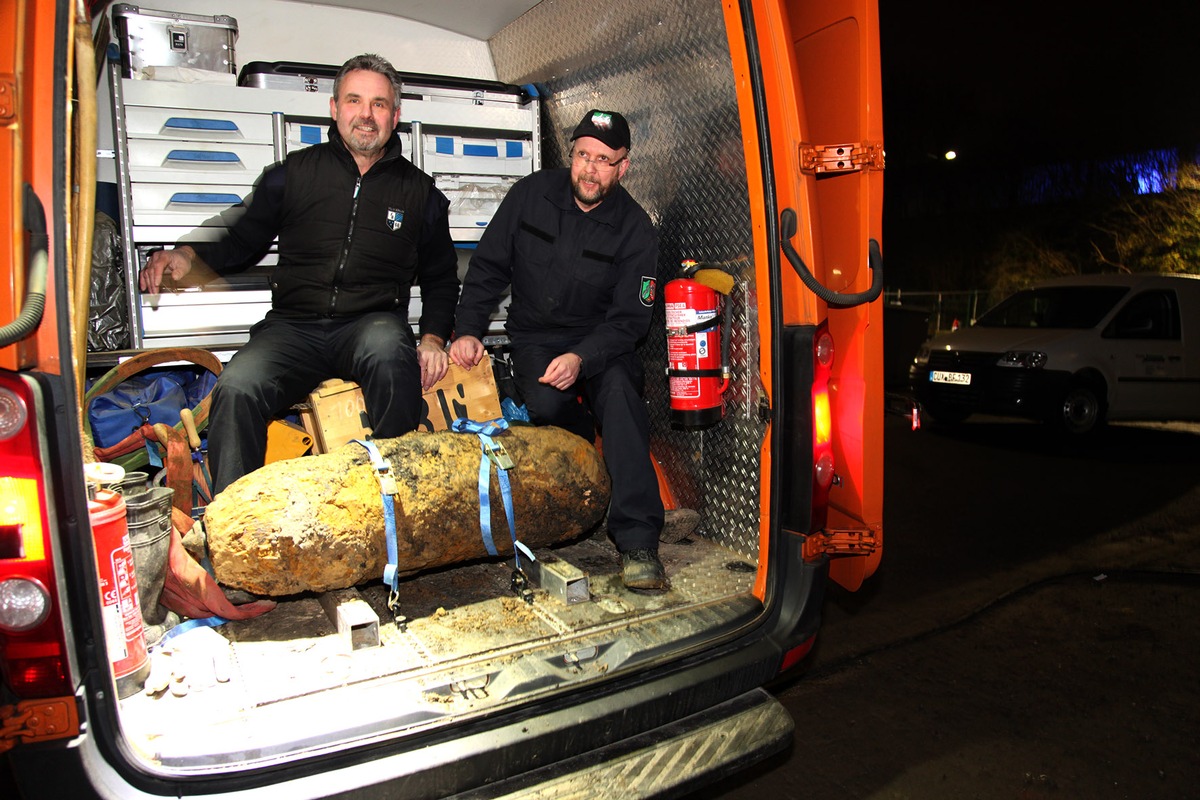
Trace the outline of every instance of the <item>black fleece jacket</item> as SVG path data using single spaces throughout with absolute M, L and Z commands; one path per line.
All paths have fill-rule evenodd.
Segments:
M 246 202 L 231 211 L 226 233 L 215 243 L 189 243 L 210 268 L 222 275 L 240 271 L 255 263 L 277 235 L 279 240 L 279 263 L 271 274 L 272 316 L 296 319 L 343 318 L 373 311 L 393 310 L 406 316 L 412 283 L 421 287 L 420 334 L 431 333 L 448 340 L 453 327 L 453 315 L 458 293 L 457 260 L 448 225 L 449 201 L 428 176 L 403 157 L 398 138 L 390 138 L 382 158 L 361 177 L 356 163 L 331 124 L 328 142 L 304 149 L 266 170 Z

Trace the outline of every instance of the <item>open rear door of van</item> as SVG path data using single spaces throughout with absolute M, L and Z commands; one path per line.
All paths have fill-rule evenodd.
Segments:
M 753 0 L 741 8 L 726 6 L 736 70 L 745 69 L 746 84 L 762 86 L 753 118 L 747 115 L 748 102 L 741 102 L 746 142 L 759 142 L 762 186 L 750 188 L 755 217 L 764 223 L 755 236 L 765 279 L 775 281 L 774 326 L 771 380 L 777 404 L 800 406 L 809 382 L 789 381 L 791 331 L 805 331 L 803 340 L 817 342 L 826 331 L 833 342 L 833 358 L 825 377 L 818 366 L 812 381 L 811 432 L 805 415 L 802 428 L 789 434 L 786 422 L 777 432 L 773 453 L 777 468 L 798 475 L 809 452 L 796 452 L 796 440 L 810 439 L 814 477 L 812 497 L 805 508 L 789 512 L 785 498 L 779 498 L 783 529 L 805 536 L 805 560 L 830 557 L 830 577 L 849 590 L 857 589 L 877 568 L 882 552 L 883 451 L 882 202 L 884 163 L 878 13 L 874 0 Z M 746 62 L 737 64 L 742 53 L 733 33 L 740 25 L 746 36 Z M 832 456 L 832 475 L 821 461 L 823 446 Z

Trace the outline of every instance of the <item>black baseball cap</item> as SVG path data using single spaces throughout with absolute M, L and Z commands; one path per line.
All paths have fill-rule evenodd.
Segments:
M 614 150 L 630 147 L 630 129 L 626 120 L 619 112 L 594 109 L 587 113 L 575 129 L 571 137 L 572 141 L 582 137 L 590 137 L 595 138 Z

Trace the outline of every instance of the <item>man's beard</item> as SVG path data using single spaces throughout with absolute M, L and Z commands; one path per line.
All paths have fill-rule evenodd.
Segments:
M 378 139 L 379 129 L 374 127 L 370 128 L 356 126 L 351 129 L 347 142 L 348 147 L 353 151 L 362 155 L 372 155 L 381 151 L 386 143 L 386 139 Z
M 605 198 L 611 190 L 611 186 L 607 187 L 602 184 L 598 184 L 593 194 L 587 195 L 582 187 L 582 179 L 575 177 L 572 181 L 572 191 L 574 196 L 577 200 L 585 205 L 595 205 Z

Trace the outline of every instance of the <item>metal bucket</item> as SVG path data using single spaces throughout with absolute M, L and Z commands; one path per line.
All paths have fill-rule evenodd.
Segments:
M 164 487 L 155 487 L 125 497 L 128 532 L 139 592 L 139 598 L 147 646 L 152 648 L 167 630 L 178 623 L 178 617 L 158 603 L 164 585 L 170 544 L 171 527 L 171 503 L 174 489 Z

